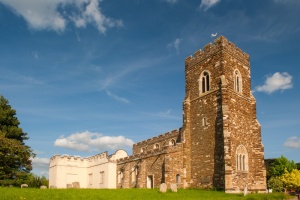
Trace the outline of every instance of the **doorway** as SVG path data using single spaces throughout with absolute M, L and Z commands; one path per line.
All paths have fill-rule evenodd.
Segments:
M 152 189 L 153 187 L 153 175 L 148 175 L 147 178 L 147 188 Z

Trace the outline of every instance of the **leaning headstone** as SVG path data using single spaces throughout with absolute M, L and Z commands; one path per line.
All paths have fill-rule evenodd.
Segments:
M 39 188 L 42 189 L 47 189 L 47 186 L 43 185 Z
M 67 184 L 67 188 L 72 188 L 72 184 Z
M 167 190 L 167 184 L 166 183 L 162 183 L 161 185 L 160 183 L 160 192 L 165 193 Z
M 50 188 L 52 189 L 56 189 L 58 187 L 51 185 Z
M 78 182 L 74 182 L 72 183 L 73 187 L 74 188 L 80 188 L 80 183 Z
M 170 187 L 172 191 L 173 192 L 177 192 L 177 184 L 172 183 L 171 185 L 170 183 Z
M 28 188 L 28 185 L 26 184 L 21 184 L 21 188 Z

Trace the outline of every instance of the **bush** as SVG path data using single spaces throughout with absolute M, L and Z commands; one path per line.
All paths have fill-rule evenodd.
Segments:
M 269 188 L 273 190 L 273 192 L 283 192 L 284 190 L 283 184 L 282 180 L 278 177 L 271 177 L 268 181 L 267 185 L 268 187 Z

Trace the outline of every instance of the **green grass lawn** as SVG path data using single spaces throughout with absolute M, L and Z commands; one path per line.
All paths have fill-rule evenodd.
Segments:
M 129 200 L 133 199 L 136 200 L 151 200 L 162 199 L 166 200 L 168 199 L 172 200 L 195 199 L 201 199 L 216 200 L 220 199 L 229 200 L 238 200 L 242 199 L 247 200 L 272 200 L 287 199 L 290 197 L 281 193 L 267 194 L 248 194 L 246 197 L 242 194 L 227 194 L 223 192 L 215 191 L 195 190 L 197 189 L 183 190 L 179 189 L 177 193 L 169 191 L 166 193 L 160 193 L 157 188 L 152 190 L 148 189 L 117 189 L 119 190 L 109 189 L 42 189 L 22 188 L 24 189 L 16 188 L 0 188 L 0 200 L 53 200 L 57 199 L 70 200 L 116 200 L 114 199 L 120 200 L 124 199 Z

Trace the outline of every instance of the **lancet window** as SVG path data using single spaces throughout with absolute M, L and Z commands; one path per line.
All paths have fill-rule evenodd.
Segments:
M 236 170 L 239 171 L 248 171 L 248 154 L 246 149 L 243 145 L 239 145 L 236 151 Z

